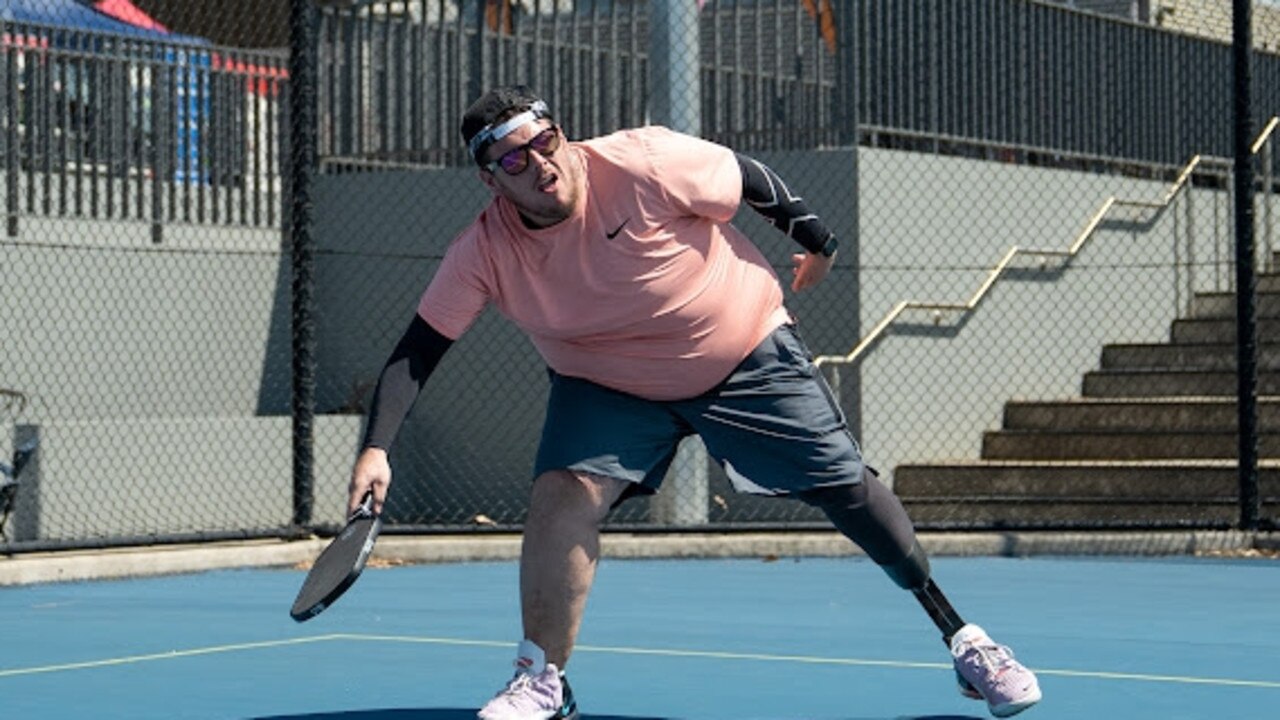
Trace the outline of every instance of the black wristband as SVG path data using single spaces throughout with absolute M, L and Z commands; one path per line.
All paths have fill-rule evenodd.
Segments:
M 838 240 L 834 233 L 831 233 L 819 249 L 817 253 L 825 257 L 830 257 L 834 255 L 838 248 Z

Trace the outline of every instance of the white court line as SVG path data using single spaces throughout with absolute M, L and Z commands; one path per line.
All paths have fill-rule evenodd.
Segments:
M 611 647 L 576 645 L 575 652 L 713 659 L 746 660 L 824 665 L 953 670 L 951 663 L 940 663 L 749 653 L 714 651 Z M 1280 681 L 1250 680 L 1128 673 L 1032 668 L 1037 675 L 1184 684 L 1280 689 Z M 460 646 L 513 647 L 513 642 L 480 641 L 445 638 L 351 634 L 339 634 L 334 639 L 387 642 L 416 643 Z
M 0 669 L 0 678 L 75 670 L 125 665 L 154 661 L 276 647 L 305 644 L 336 639 L 338 635 L 327 635 L 281 640 L 231 644 L 166 652 L 78 662 L 21 668 Z
M 22 668 L 0 669 L 0 678 L 122 665 L 205 655 L 333 641 L 381 642 L 473 647 L 512 648 L 513 642 L 412 636 L 354 634 L 339 633 L 282 640 L 233 644 L 82 662 Z M 743 660 L 801 664 L 943 670 L 953 670 L 950 663 L 919 662 L 714 651 L 665 649 L 578 645 L 575 651 L 592 653 L 731 660 Z M 1032 668 L 1038 675 L 1066 677 L 1149 682 L 1175 684 L 1280 689 L 1280 681 L 1247 680 L 1237 679 L 1037 668 Z

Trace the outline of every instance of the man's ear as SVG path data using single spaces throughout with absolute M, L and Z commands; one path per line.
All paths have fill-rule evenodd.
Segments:
M 479 178 L 483 184 L 487 187 L 495 194 L 499 194 L 499 189 L 494 178 L 492 173 L 482 168 L 477 170 Z

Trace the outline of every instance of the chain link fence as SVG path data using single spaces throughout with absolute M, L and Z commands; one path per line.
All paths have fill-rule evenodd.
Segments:
M 770 164 L 844 240 L 835 270 L 819 289 L 786 297 L 871 462 L 924 528 L 1235 528 L 1252 503 L 1264 527 L 1280 518 L 1275 264 L 1280 52 L 1280 5 L 1252 4 L 1250 161 L 1256 279 L 1256 500 L 1241 491 L 1237 362 L 1238 309 L 1233 40 L 1229 3 L 1194 0 L 1111 2 L 792 0 L 645 2 L 622 0 L 426 0 L 199 4 L 10 0 L 0 5 L 0 159 L 6 233 L 0 239 L 0 459 L 1 550 L 284 535 L 337 526 L 373 383 L 450 241 L 489 198 L 461 146 L 456 125 L 465 106 L 490 86 L 526 82 L 545 96 L 571 139 L 655 122 L 721 142 Z M 450 351 L 427 386 L 394 449 L 389 528 L 407 532 L 512 530 L 521 524 L 547 389 L 544 364 L 518 330 L 491 311 Z M 822 527 L 800 503 L 739 496 L 696 442 L 687 442 L 658 497 L 626 502 L 608 520 L 614 530 Z M 783 274 L 791 242 L 746 210 L 735 220 Z M 289 44 L 314 50 L 290 59 Z
M 183 29 L 201 20 L 169 14 L 160 19 L 127 2 L 9 0 L 0 5 L 0 150 L 6 233 L 0 239 L 0 386 L 5 394 L 0 454 L 6 461 L 3 547 L 14 549 L 278 535 L 290 518 L 289 259 L 281 255 L 288 130 L 288 52 L 223 45 Z M 187 14 L 213 12 L 203 5 L 186 7 Z

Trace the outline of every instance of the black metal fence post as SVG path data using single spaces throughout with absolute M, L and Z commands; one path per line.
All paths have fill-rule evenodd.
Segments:
M 0 149 L 4 159 L 6 178 L 5 201 L 6 231 L 7 237 L 17 237 L 19 229 L 19 189 L 18 80 L 9 46 L 0 47 L 0 88 L 0 111 L 3 115 L 4 130 L 2 143 Z M 1 36 L 8 35 L 9 31 L 7 26 L 0 22 Z
M 310 525 L 314 500 L 314 480 L 315 346 L 313 310 L 314 280 L 314 251 L 312 235 L 314 208 L 311 195 L 316 159 L 316 44 L 315 11 L 311 0 L 290 0 L 290 51 L 291 181 L 291 220 L 290 224 L 292 331 L 293 523 L 300 527 Z
M 1232 66 L 1233 70 L 1234 152 L 1234 204 L 1237 326 L 1239 475 L 1240 495 L 1240 528 L 1246 530 L 1257 529 L 1259 521 L 1257 399 L 1257 348 L 1255 306 L 1254 173 L 1251 146 L 1253 139 L 1251 80 L 1252 35 L 1251 30 L 1251 0 L 1233 0 L 1232 16 L 1233 26 Z
M 150 90 L 151 96 L 151 125 L 152 135 L 150 147 L 151 178 L 151 225 L 152 243 L 157 244 L 163 243 L 163 230 L 165 223 L 165 190 L 168 183 L 172 178 L 172 171 L 170 159 L 172 147 L 169 141 L 169 110 L 171 99 L 167 93 L 169 69 L 165 62 L 157 61 L 152 65 Z
M 850 147 L 856 146 L 858 139 L 858 126 L 859 75 L 857 63 L 860 51 L 859 44 L 858 14 L 854 0 L 846 0 L 839 4 L 839 11 L 836 15 L 838 36 L 835 74 L 836 80 L 835 105 L 833 115 L 836 125 L 835 133 L 838 144 Z

